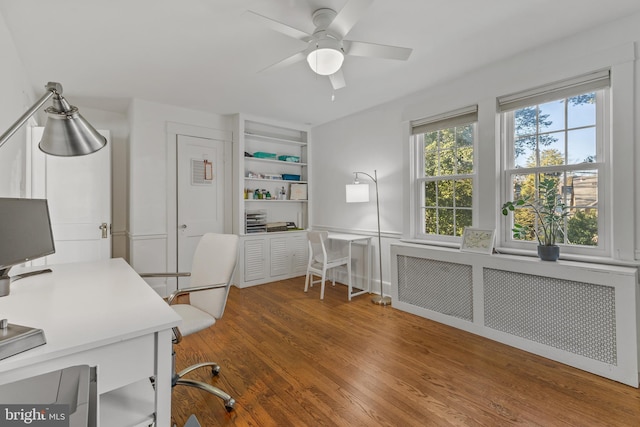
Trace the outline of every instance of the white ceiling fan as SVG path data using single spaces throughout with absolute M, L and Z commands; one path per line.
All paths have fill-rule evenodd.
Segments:
M 312 34 L 305 32 L 252 11 L 247 12 L 272 29 L 289 36 L 307 43 L 307 48 L 264 69 L 280 68 L 306 59 L 310 67 L 316 74 L 328 76 L 334 89 L 340 89 L 346 85 L 341 68 L 345 55 L 370 57 L 400 60 L 407 60 L 412 52 L 411 48 L 398 47 L 357 41 L 345 40 L 346 34 L 350 31 L 366 8 L 371 4 L 374 0 L 349 0 L 338 13 L 332 9 L 326 8 L 320 8 L 313 12 L 312 19 L 315 29 Z

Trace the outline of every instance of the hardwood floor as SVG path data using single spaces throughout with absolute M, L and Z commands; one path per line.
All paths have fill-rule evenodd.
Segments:
M 190 413 L 195 413 L 203 427 L 236 426 L 489 426 L 516 425 L 561 426 L 640 426 L 640 390 L 446 326 L 395 309 L 373 305 L 368 295 L 358 296 L 348 303 L 345 286 L 327 287 L 324 301 L 319 300 L 319 285 L 303 293 L 304 277 L 244 289 L 232 287 L 224 317 L 208 330 L 186 337 L 177 347 L 177 369 L 205 360 L 218 362 L 222 368 L 219 377 L 211 379 L 206 369 L 191 373 L 191 377 L 208 381 L 231 394 L 237 401 L 235 411 L 227 413 L 221 400 L 200 390 L 177 386 L 173 391 L 173 417 L 181 427 Z

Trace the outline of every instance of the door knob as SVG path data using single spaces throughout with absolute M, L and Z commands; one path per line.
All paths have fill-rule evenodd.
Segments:
M 108 237 L 107 234 L 108 227 L 107 223 L 102 223 L 99 227 L 102 231 L 102 238 L 105 239 Z
M 185 224 L 183 224 L 178 228 L 182 229 L 186 229 L 187 227 L 187 225 Z

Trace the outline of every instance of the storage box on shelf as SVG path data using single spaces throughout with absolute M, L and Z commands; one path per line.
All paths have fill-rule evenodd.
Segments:
M 310 174 L 309 168 L 308 131 L 304 126 L 253 118 L 238 113 L 235 119 L 237 141 L 234 145 L 237 171 L 234 181 L 234 202 L 239 214 L 234 217 L 234 231 L 240 235 L 242 242 L 239 287 L 250 286 L 288 277 L 304 274 L 307 260 L 306 229 L 310 223 L 309 217 L 311 197 L 308 186 Z M 252 226 L 259 222 L 254 212 L 261 212 L 260 220 L 264 221 L 264 227 Z M 301 192 L 301 186 L 307 191 Z

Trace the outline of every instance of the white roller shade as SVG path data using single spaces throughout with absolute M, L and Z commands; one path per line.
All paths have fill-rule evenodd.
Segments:
M 411 122 L 412 135 L 427 133 L 434 131 L 477 122 L 477 105 L 475 105 L 439 115 L 417 120 Z
M 501 112 L 511 111 L 525 107 L 582 94 L 605 88 L 610 86 L 610 71 L 608 69 L 587 74 L 577 77 L 560 81 L 547 85 L 505 96 L 498 98 L 498 107 Z

